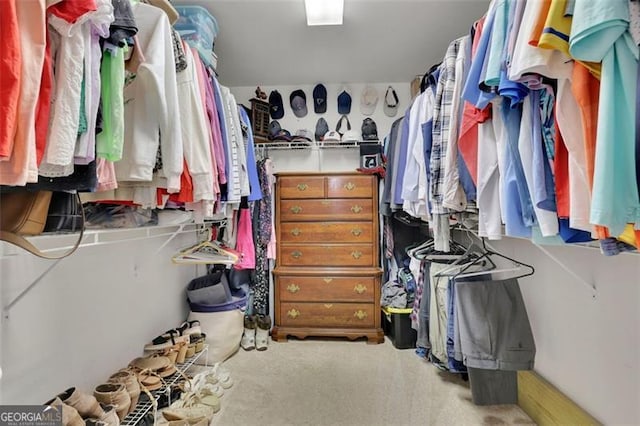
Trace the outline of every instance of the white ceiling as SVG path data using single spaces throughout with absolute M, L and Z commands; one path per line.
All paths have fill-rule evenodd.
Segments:
M 343 26 L 307 27 L 303 0 L 173 0 L 174 4 L 203 5 L 214 15 L 219 25 L 219 33 L 215 45 L 221 82 L 228 86 L 265 86 L 307 84 L 318 82 L 348 83 L 409 82 L 415 75 L 422 74 L 442 58 L 450 41 L 468 33 L 470 25 L 487 11 L 490 0 L 345 0 Z

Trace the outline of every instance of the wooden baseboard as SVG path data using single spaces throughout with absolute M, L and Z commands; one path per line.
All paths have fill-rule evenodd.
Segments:
M 602 425 L 588 413 L 572 401 L 551 384 L 535 372 L 529 371 L 518 371 L 518 404 L 539 426 L 556 425 Z

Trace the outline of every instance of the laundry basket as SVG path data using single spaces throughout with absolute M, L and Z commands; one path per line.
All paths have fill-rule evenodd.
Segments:
M 187 287 L 187 298 L 190 308 L 189 321 L 199 320 L 202 332 L 206 335 L 205 342 L 208 346 L 208 354 L 198 359 L 197 364 L 211 364 L 224 361 L 236 352 L 239 348 L 243 332 L 245 312 L 248 298 L 246 288 L 229 287 L 228 270 L 222 269 L 192 280 Z

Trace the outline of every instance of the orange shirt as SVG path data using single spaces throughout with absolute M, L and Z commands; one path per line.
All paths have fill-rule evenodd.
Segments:
M 0 161 L 8 159 L 12 154 L 16 131 L 17 115 L 21 81 L 22 55 L 20 37 L 16 7 L 16 0 L 5 0 L 0 3 L 0 39 L 4 45 L 0 57 L 0 157 Z
M 575 61 L 571 81 L 573 94 L 580 108 L 584 137 L 586 160 L 587 177 L 590 189 L 592 189 L 594 172 L 598 114 L 600 82 L 585 66 Z M 607 228 L 602 226 L 596 226 L 596 231 L 597 237 L 601 239 L 609 237 L 609 233 Z

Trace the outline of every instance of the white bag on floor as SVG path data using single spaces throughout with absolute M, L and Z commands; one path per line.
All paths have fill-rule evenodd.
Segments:
M 214 312 L 190 312 L 188 320 L 191 321 L 196 320 L 200 322 L 202 333 L 206 334 L 206 342 L 209 346 L 208 353 L 200 357 L 195 363 L 203 365 L 206 363 L 212 365 L 217 362 L 223 362 L 238 351 L 243 332 L 245 311 L 238 309 L 231 309 L 233 310 Z

